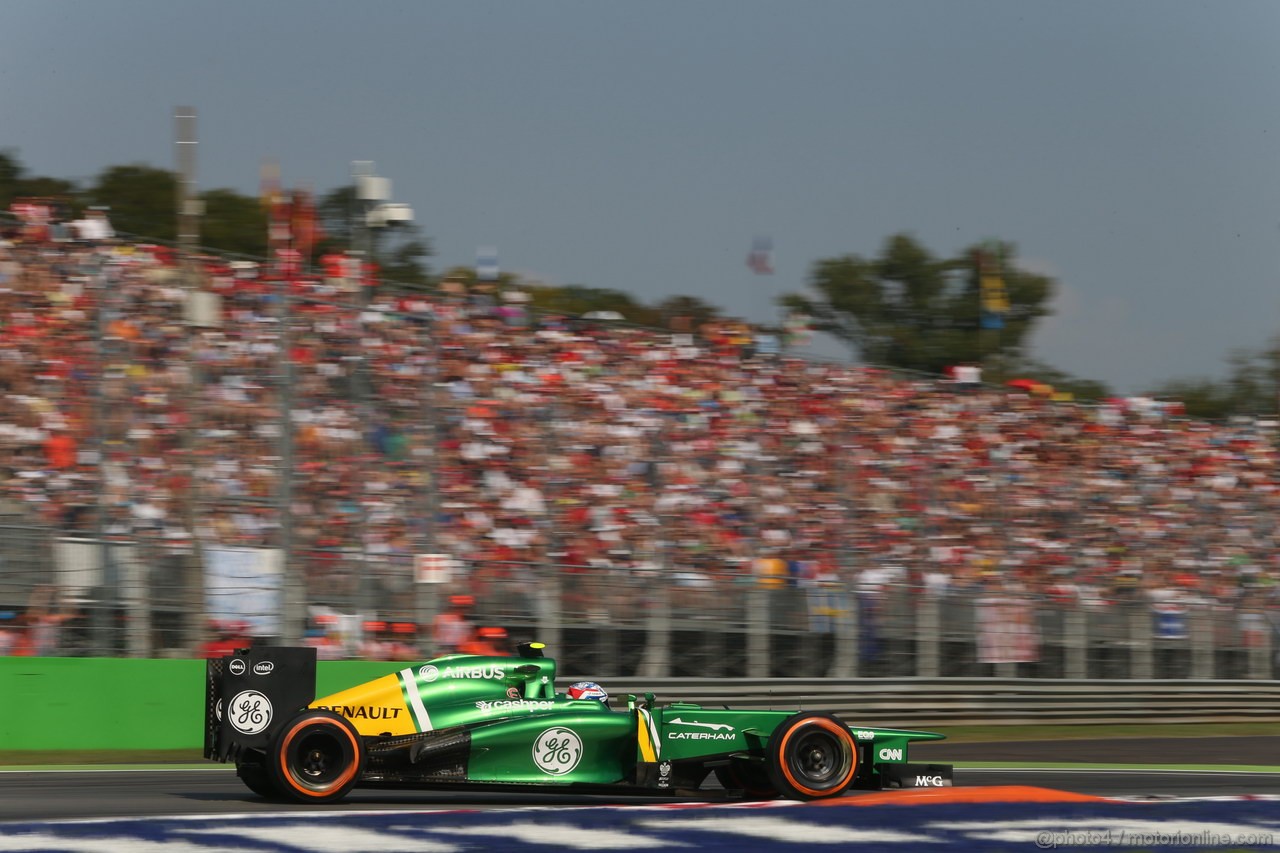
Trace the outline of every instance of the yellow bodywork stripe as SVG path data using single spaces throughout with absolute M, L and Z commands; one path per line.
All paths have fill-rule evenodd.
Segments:
M 644 762 L 656 762 L 660 751 L 660 743 L 656 735 L 651 717 L 647 710 L 638 709 L 638 741 L 641 758 Z

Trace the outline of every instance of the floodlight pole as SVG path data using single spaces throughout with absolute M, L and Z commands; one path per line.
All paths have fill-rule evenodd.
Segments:
M 178 173 L 177 198 L 179 250 L 181 259 L 181 283 L 184 293 L 187 322 L 187 379 L 182 407 L 188 415 L 188 422 L 181 432 L 181 451 L 188 488 L 184 504 L 183 523 L 191 540 L 191 552 L 187 557 L 183 593 L 184 605 L 188 616 L 183 644 L 192 652 L 200 645 L 205 624 L 203 551 L 197 527 L 197 508 L 200 492 L 195 460 L 196 434 L 199 424 L 194 412 L 200 401 L 200 372 L 194 358 L 194 344 L 197 338 L 196 305 L 198 286 L 195 256 L 199 241 L 199 219 L 203 212 L 201 203 L 196 194 L 196 154 L 197 150 L 196 111 L 193 107 L 177 107 L 175 111 L 175 144 Z

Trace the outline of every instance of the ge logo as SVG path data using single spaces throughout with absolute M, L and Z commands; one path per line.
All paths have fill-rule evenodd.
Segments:
M 419 671 L 419 675 L 425 682 L 434 682 L 438 677 L 439 673 L 438 668 L 433 665 L 424 665 Z
M 578 764 L 582 757 L 583 749 L 581 738 L 574 732 L 564 727 L 556 727 L 543 731 L 534 742 L 532 753 L 534 762 L 540 770 L 552 776 L 560 776 L 571 772 Z
M 241 732 L 250 735 L 260 733 L 268 727 L 272 718 L 272 705 L 267 696 L 256 690 L 246 690 L 239 693 L 230 701 L 227 711 L 227 717 L 232 727 Z

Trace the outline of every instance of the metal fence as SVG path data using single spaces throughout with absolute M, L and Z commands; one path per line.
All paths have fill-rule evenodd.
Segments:
M 17 247 L 19 304 L 0 300 L 0 321 L 15 325 L 32 308 L 54 319 L 6 340 L 0 375 L 4 487 L 0 515 L 0 652 L 151 656 L 190 654 L 253 636 L 317 644 L 327 656 L 424 656 L 452 648 L 450 618 L 551 644 L 574 670 L 649 677 L 790 677 L 1275 678 L 1280 500 L 1273 463 L 1274 426 L 1262 420 L 1215 426 L 1174 421 L 1158 410 L 1104 410 L 760 352 L 736 330 L 677 335 L 532 315 L 521 301 L 479 283 L 429 296 L 367 298 L 349 283 L 280 267 L 206 257 L 193 273 L 137 246 Z
M 853 725 L 930 728 L 959 725 L 1022 724 L 1082 725 L 1163 723 L 1172 724 L 1273 723 L 1280 720 L 1280 682 L 1213 680 L 1129 680 L 1122 683 L 1108 680 L 993 678 L 805 679 L 687 678 L 629 680 L 624 678 L 605 682 L 614 696 L 651 691 L 666 702 L 690 702 L 710 707 L 727 706 L 746 709 L 819 708 L 836 713 Z
M 979 589 L 935 593 L 897 584 L 869 591 L 832 582 L 787 582 L 744 576 L 690 588 L 655 577 L 607 576 L 582 567 L 511 563 L 477 565 L 431 589 L 444 611 L 459 594 L 470 598 L 463 614 L 472 626 L 502 627 L 508 644 L 534 639 L 548 643 L 567 671 L 619 678 L 888 679 L 914 678 L 1135 679 L 1280 679 L 1280 661 L 1271 614 L 1204 603 L 1173 608 L 1134 601 L 1100 601 L 1082 608 L 1044 599 L 990 595 Z M 31 631 L 34 654 L 152 656 L 182 653 L 190 615 L 172 579 L 183 570 L 170 555 L 146 549 L 146 543 L 114 543 L 52 536 L 51 530 L 5 527 L 4 596 L 55 587 L 71 593 L 72 609 L 59 612 L 51 598 L 36 602 L 33 620 L 9 632 Z M 406 617 L 357 608 L 365 593 L 326 594 L 309 592 L 315 627 L 311 638 L 327 657 L 395 657 L 415 659 L 449 651 Z M 228 594 L 259 603 L 239 610 L 248 630 L 236 638 L 280 639 L 260 626 L 278 625 L 279 586 L 267 574 L 233 585 Z M 26 576 L 11 570 L 39 550 L 46 554 L 45 570 Z M 413 583 L 407 565 L 392 582 L 410 590 Z M 244 548 L 234 553 L 256 559 L 262 555 Z M 41 620 L 61 612 L 66 619 Z

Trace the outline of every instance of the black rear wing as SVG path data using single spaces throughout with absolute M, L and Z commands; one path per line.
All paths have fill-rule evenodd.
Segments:
M 306 647 L 261 646 L 239 650 L 235 653 L 206 661 L 206 680 L 204 757 L 223 762 L 234 759 L 242 749 L 265 750 L 278 729 L 298 711 L 309 705 L 315 699 L 316 649 Z

